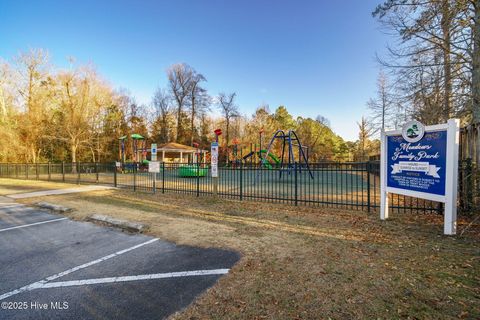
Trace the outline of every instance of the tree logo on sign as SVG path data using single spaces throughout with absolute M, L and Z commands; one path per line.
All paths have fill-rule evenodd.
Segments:
M 402 135 L 404 139 L 408 142 L 413 143 L 420 141 L 423 138 L 425 131 L 424 125 L 418 121 L 413 120 L 415 121 L 410 121 L 405 124 L 402 129 Z

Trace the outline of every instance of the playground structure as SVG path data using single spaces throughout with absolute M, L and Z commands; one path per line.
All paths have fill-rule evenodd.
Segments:
M 279 178 L 282 178 L 283 172 L 287 172 L 289 176 L 294 170 L 301 173 L 303 168 L 307 171 L 311 179 L 315 179 L 308 164 L 308 147 L 302 145 L 294 130 L 289 130 L 287 134 L 284 130 L 277 130 L 271 139 L 266 149 L 262 149 L 262 135 L 264 131 L 262 128 L 259 132 L 259 149 L 257 149 L 257 144 L 250 144 L 250 151 L 244 157 L 243 152 L 243 147 L 239 148 L 240 144 L 237 138 L 232 139 L 233 145 L 226 148 L 226 165 L 235 168 L 250 164 L 251 167 L 265 168 L 271 170 L 279 170 Z M 171 154 L 176 153 L 180 155 L 180 164 L 185 164 L 178 167 L 178 177 L 204 177 L 208 175 L 208 168 L 205 164 L 206 160 L 206 150 L 201 150 L 198 143 L 194 143 L 193 146 L 186 146 L 175 143 L 167 143 L 156 148 L 161 154 L 161 160 L 164 164 L 170 158 Z M 132 147 L 133 163 L 148 164 L 146 142 L 144 137 L 138 134 L 129 135 L 132 140 Z M 119 150 L 122 166 L 122 168 L 128 171 L 133 164 L 126 164 L 125 160 L 126 156 L 126 142 L 129 136 L 123 136 L 119 138 Z M 276 140 L 281 140 L 281 156 L 278 156 L 273 153 L 273 146 Z M 222 132 L 219 128 L 214 131 L 218 144 L 218 139 Z M 183 155 L 187 155 L 186 160 Z
M 249 159 L 255 158 L 259 159 L 257 164 L 261 164 L 262 159 L 267 152 L 268 151 L 264 149 L 260 149 L 257 151 L 258 150 L 253 150 L 251 151 L 246 155 L 242 157 L 244 163 L 248 163 Z M 280 164 L 280 159 L 272 153 L 269 153 L 267 157 L 271 160 L 273 161 L 273 165 L 276 166 Z M 264 166 L 269 169 L 273 169 L 272 163 L 268 161 L 264 161 Z
M 313 173 L 311 172 L 308 161 L 308 147 L 302 145 L 295 131 L 289 130 L 287 135 L 283 130 L 277 130 L 271 139 L 269 144 L 267 150 L 260 150 L 261 159 L 259 168 L 264 167 L 272 170 L 272 165 L 268 160 L 268 158 L 272 159 L 279 170 L 279 177 L 282 178 L 282 172 L 286 171 L 289 174 L 298 168 L 299 172 L 301 172 L 303 165 L 308 172 L 311 179 L 314 179 Z M 271 153 L 272 147 L 274 143 L 277 139 L 282 141 L 281 155 L 280 159 Z M 298 148 L 298 161 L 296 160 L 295 153 L 295 148 Z M 284 161 L 286 151 L 288 155 L 286 165 Z M 288 145 L 288 150 L 284 149 Z
M 250 144 L 250 151 L 245 155 L 243 155 L 243 148 L 236 137 L 232 141 L 232 146 L 229 146 L 227 152 L 227 166 L 234 168 L 243 164 L 254 167 L 279 170 L 279 177 L 282 178 L 282 173 L 286 171 L 289 175 L 296 169 L 301 173 L 304 168 L 312 180 L 314 176 L 310 169 L 309 162 L 309 148 L 303 145 L 293 129 L 286 132 L 282 130 L 277 130 L 271 139 L 266 149 L 262 149 L 262 135 L 264 131 L 263 129 L 259 131 L 259 147 L 257 150 L 257 144 Z M 281 145 L 281 152 L 279 157 L 273 153 L 274 142 L 278 140 L 282 140 Z
M 259 130 L 259 147 L 257 151 L 257 144 L 250 143 L 250 150 L 244 157 L 243 152 L 244 148 L 237 138 L 234 138 L 232 141 L 233 145 L 227 148 L 227 167 L 230 163 L 234 167 L 238 166 L 243 163 L 244 164 L 256 165 L 256 164 L 260 163 L 262 157 L 261 154 L 267 151 L 262 149 L 262 136 L 264 132 L 263 128 Z M 274 158 L 276 158 L 272 153 L 271 155 L 272 160 L 275 161 Z M 231 149 L 231 153 L 229 152 Z
M 131 149 L 132 147 L 132 162 L 148 162 L 147 158 L 146 139 L 140 134 L 135 133 L 130 135 L 130 137 L 132 140 Z M 126 156 L 127 152 L 126 151 L 126 143 L 128 139 L 128 135 L 125 135 L 119 138 L 119 156 L 121 163 L 125 163 L 127 161 Z

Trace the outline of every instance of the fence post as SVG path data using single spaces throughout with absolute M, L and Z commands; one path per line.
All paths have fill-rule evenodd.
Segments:
M 157 173 L 156 172 L 152 172 L 153 176 L 153 193 L 156 194 L 156 177 Z
M 15 164 L 15 175 L 18 180 L 19 175 L 18 173 L 19 169 L 18 171 L 18 165 L 20 164 Z
M 36 180 L 39 180 L 39 166 L 37 162 L 35 164 L 36 178 Z
M 29 169 L 29 166 L 27 162 L 25 165 L 26 179 L 30 178 L 29 177 L 29 171 L 28 173 Z
M 370 161 L 367 161 L 366 165 L 367 177 L 367 211 L 370 212 L 371 212 L 371 200 L 370 183 L 370 171 L 371 173 L 370 166 Z
M 52 180 L 51 179 L 51 162 L 49 161 L 47 165 L 47 167 L 48 181 Z
M 78 161 L 74 164 L 76 165 L 77 175 L 77 184 L 80 184 L 80 164 Z
M 133 164 L 133 188 L 135 192 L 136 190 L 136 176 L 137 168 L 137 164 L 135 161 Z
M 116 162 L 113 163 L 114 179 L 114 187 L 117 187 L 117 169 Z
M 197 159 L 196 174 L 197 172 L 196 177 L 196 196 L 199 197 L 199 180 L 200 182 L 199 177 L 200 177 L 199 173 L 200 169 L 200 165 L 198 161 L 198 157 L 199 158 L 197 155 Z
M 241 162 L 239 166 L 240 172 L 240 201 L 244 200 L 243 199 L 243 165 Z
M 65 182 L 65 163 L 66 162 L 62 161 L 62 181 Z
M 9 163 L 7 163 L 6 166 L 6 177 L 8 177 L 6 178 L 10 177 L 9 170 Z M 2 171 L 2 176 L 5 176 L 5 175 L 3 175 L 3 169 Z
M 165 193 L 165 162 L 162 162 L 162 193 Z
M 294 162 L 294 171 L 295 189 L 294 195 L 295 197 L 295 206 L 298 206 L 298 184 L 297 167 L 297 162 Z

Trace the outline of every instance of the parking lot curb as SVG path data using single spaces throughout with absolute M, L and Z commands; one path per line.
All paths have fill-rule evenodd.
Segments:
M 34 205 L 40 208 L 52 210 L 58 212 L 64 213 L 72 211 L 72 208 L 70 208 L 46 202 L 39 202 Z
M 148 225 L 140 223 L 127 221 L 125 220 L 118 219 L 103 215 L 98 214 L 94 214 L 89 217 L 86 219 L 90 221 L 97 222 L 109 225 L 115 227 L 117 227 L 130 232 L 136 232 L 141 233 L 145 231 L 148 227 Z

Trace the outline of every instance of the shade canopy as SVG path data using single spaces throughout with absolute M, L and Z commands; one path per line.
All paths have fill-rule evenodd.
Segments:
M 134 133 L 135 134 L 131 134 L 131 138 L 134 139 L 141 140 L 139 139 L 144 139 L 144 137 L 142 135 Z

